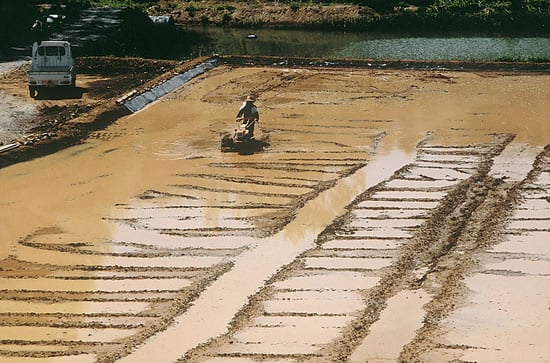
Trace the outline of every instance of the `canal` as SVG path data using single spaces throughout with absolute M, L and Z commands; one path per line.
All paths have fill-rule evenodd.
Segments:
M 446 35 L 391 34 L 335 31 L 329 32 L 301 30 L 263 29 L 234 29 L 210 27 L 193 27 L 188 30 L 204 35 L 208 40 L 195 48 L 196 55 L 222 54 L 275 56 L 380 59 L 437 60 L 481 61 L 537 61 L 550 59 L 550 37 L 534 36 L 524 37 L 518 36 L 514 37 L 494 35 Z

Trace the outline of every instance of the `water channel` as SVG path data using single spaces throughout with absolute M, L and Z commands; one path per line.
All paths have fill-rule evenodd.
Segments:
M 431 35 L 393 34 L 347 32 L 337 31 L 330 32 L 298 30 L 262 29 L 253 30 L 247 29 L 228 29 L 212 27 L 194 27 L 188 29 L 207 36 L 211 41 L 201 45 L 196 49 L 197 55 L 221 54 L 310 57 L 374 59 L 442 60 L 481 61 L 495 61 L 502 60 L 522 61 L 545 60 L 550 59 L 550 37 L 538 36 L 520 37 L 508 37 L 496 35 Z

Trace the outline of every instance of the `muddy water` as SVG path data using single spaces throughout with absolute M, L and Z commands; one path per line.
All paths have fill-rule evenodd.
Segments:
M 9 358 L 73 355 L 76 361 L 87 361 L 92 356 L 107 362 L 128 354 L 126 361 L 140 361 L 153 355 L 160 361 L 174 361 L 184 356 L 199 361 L 262 357 L 328 360 L 328 356 L 362 359 L 364 346 L 388 346 L 379 356 L 392 357 L 426 349 L 435 362 L 449 353 L 434 341 L 434 327 L 422 325 L 424 315 L 456 329 L 456 334 L 443 337 L 445 344 L 465 344 L 463 333 L 473 328 L 462 323 L 463 316 L 481 316 L 487 306 L 472 297 L 473 310 L 443 311 L 422 303 L 426 299 L 436 305 L 445 299 L 468 300 L 467 290 L 462 297 L 445 295 L 444 266 L 462 266 L 461 255 L 487 258 L 487 268 L 467 279 L 470 266 L 460 271 L 471 290 L 481 289 L 486 275 L 498 280 L 508 275 L 492 271 L 516 271 L 519 263 L 537 292 L 546 285 L 539 266 L 528 267 L 515 250 L 546 256 L 541 216 L 547 219 L 547 167 L 533 164 L 550 138 L 548 127 L 549 76 L 352 70 L 259 68 L 231 68 L 219 66 L 155 103 L 95 134 L 83 144 L 50 156 L 0 169 L 1 271 L 0 310 L 4 323 L 0 332 L 0 357 Z M 232 121 L 244 94 L 256 94 L 262 118 L 257 135 L 269 137 L 271 146 L 261 153 L 242 155 L 219 152 L 220 133 L 234 126 Z M 483 235 L 482 240 L 504 242 L 486 255 L 482 247 L 465 248 L 466 253 L 439 244 L 466 243 L 475 239 L 478 214 L 491 209 L 489 188 L 501 188 L 502 196 L 526 177 L 528 182 L 518 193 L 529 197 L 522 205 L 511 198 L 510 225 L 503 214 L 494 237 Z M 396 324 L 403 309 L 414 311 L 397 343 L 384 332 Z M 479 183 L 482 177 L 500 179 L 502 184 Z M 528 326 L 535 316 L 516 313 Z M 458 221 L 469 228 L 452 235 Z M 505 303 L 515 307 L 518 300 L 510 297 Z M 504 252 L 507 264 L 495 264 Z M 494 292 L 499 299 L 511 291 Z M 479 213 L 469 211 L 477 202 Z M 213 338 L 212 344 L 194 349 Z M 482 333 L 477 344 L 485 345 Z M 548 327 L 546 319 L 537 326 Z
M 261 241 L 261 245 L 250 246 L 250 251 L 241 255 L 234 261 L 235 267 L 209 287 L 186 313 L 177 318 L 173 326 L 154 337 L 124 361 L 135 362 L 143 361 L 160 350 L 164 351 L 163 361 L 174 361 L 196 346 L 207 342 L 210 338 L 224 334 L 235 313 L 246 304 L 246 299 L 261 288 L 264 281 L 274 274 L 280 267 L 290 263 L 302 252 L 314 246 L 314 240 L 324 227 L 341 213 L 344 207 L 352 202 L 356 195 L 380 182 L 391 175 L 395 171 L 413 159 L 401 153 L 387 155 L 374 161 L 350 177 L 342 179 L 338 184 L 306 204 L 299 212 L 294 220 L 286 226 L 282 232 Z M 308 277 L 311 289 L 320 289 L 335 286 L 360 284 L 364 281 L 345 274 L 329 278 Z M 188 326 L 198 327 L 192 330 L 184 329 Z M 227 291 L 235 288 L 234 292 Z
M 213 27 L 194 27 L 190 28 L 213 39 L 212 44 L 203 45 L 202 53 L 233 54 L 275 56 L 321 57 L 337 58 L 404 59 L 486 61 L 493 61 L 501 59 L 546 59 L 550 54 L 550 39 L 546 37 L 518 38 L 504 37 L 478 37 L 454 34 L 443 37 L 416 37 L 408 32 L 404 34 L 383 34 L 370 32 L 339 32 L 268 29 L 255 29 L 256 39 L 247 39 L 250 29 L 228 29 Z
M 384 311 L 378 322 L 374 323 L 372 327 L 372 332 L 365 340 L 353 353 L 350 358 L 350 362 L 393 362 L 398 360 L 403 345 L 409 342 L 415 336 L 415 331 L 422 326 L 421 318 L 423 317 L 422 307 L 428 300 L 429 296 L 422 290 L 416 291 L 402 291 L 388 301 L 388 306 Z M 387 338 L 392 335 L 392 339 Z

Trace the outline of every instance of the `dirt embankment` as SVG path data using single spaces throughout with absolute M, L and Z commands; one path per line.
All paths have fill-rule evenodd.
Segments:
M 0 83 L 3 94 L 10 97 L 3 98 L 7 108 L 17 108 L 27 105 L 36 109 L 37 113 L 25 115 L 5 115 L 9 118 L 23 118 L 16 127 L 19 137 L 9 142 L 19 145 L 14 149 L 0 154 L 0 167 L 54 152 L 68 146 L 78 143 L 91 132 L 105 127 L 129 111 L 115 102 L 124 94 L 134 89 L 144 91 L 165 80 L 175 73 L 182 72 L 200 62 L 201 58 L 188 62 L 135 58 L 93 57 L 77 58 L 77 89 L 70 91 L 60 91 L 46 92 L 35 100 L 28 96 L 26 83 L 29 64 L 24 64 L 9 72 L 0 75 Z

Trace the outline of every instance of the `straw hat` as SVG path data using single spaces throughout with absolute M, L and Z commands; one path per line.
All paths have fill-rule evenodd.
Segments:
M 247 99 L 246 97 L 245 102 L 254 102 L 255 100 L 253 96 L 247 96 Z

